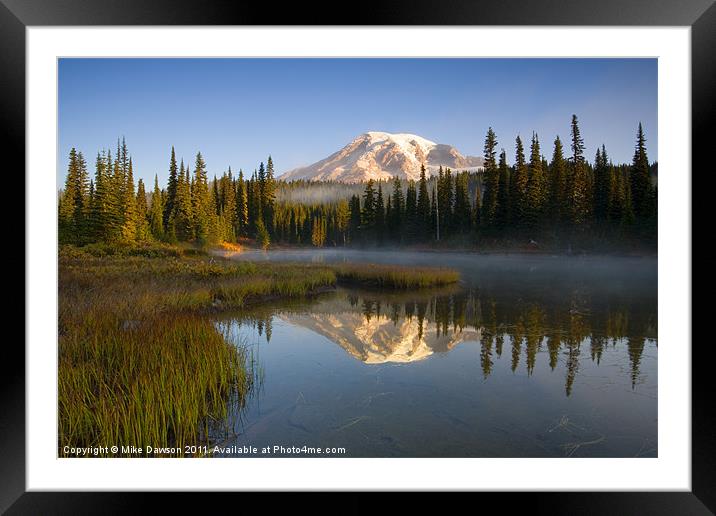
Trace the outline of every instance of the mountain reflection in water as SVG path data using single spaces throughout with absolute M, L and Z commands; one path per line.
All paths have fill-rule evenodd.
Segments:
M 580 363 L 586 356 L 598 365 L 606 348 L 627 356 L 629 367 L 624 369 L 633 389 L 640 377 L 640 362 L 646 346 L 657 341 L 656 306 L 639 297 L 593 297 L 578 289 L 547 301 L 509 297 L 502 299 L 473 288 L 423 292 L 418 294 L 391 294 L 340 289 L 309 304 L 259 310 L 233 323 L 254 328 L 258 335 L 270 342 L 274 320 L 309 330 L 335 343 L 352 357 L 366 364 L 403 363 L 422 361 L 434 355 L 449 352 L 462 343 L 469 342 L 479 346 L 479 360 L 483 378 L 489 378 L 496 360 L 508 359 L 513 373 L 523 367 L 529 377 L 533 374 L 538 353 L 543 352 L 548 356 L 546 363 L 552 371 L 561 367 L 565 370 L 565 394 L 570 395 Z
M 310 300 L 282 302 L 223 316 L 219 323 L 236 344 L 247 346 L 260 369 L 263 381 L 236 421 L 234 434 L 227 436 L 227 443 L 252 446 L 293 445 L 346 447 L 345 457 L 658 457 L 657 259 L 648 257 L 475 255 L 467 253 L 393 252 L 328 250 L 239 254 L 241 260 L 350 262 L 453 267 L 461 273 L 461 285 L 448 289 L 406 292 L 338 290 Z M 218 456 L 238 456 L 230 451 Z

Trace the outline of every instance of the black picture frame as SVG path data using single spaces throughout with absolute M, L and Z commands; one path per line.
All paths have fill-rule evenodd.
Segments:
M 693 192 L 692 235 L 709 235 L 708 180 L 712 180 L 713 146 L 709 141 L 716 99 L 716 7 L 713 0 L 609 0 L 597 2 L 588 0 L 496 0 L 477 2 L 462 0 L 439 4 L 422 0 L 402 0 L 372 5 L 370 9 L 356 9 L 352 15 L 340 15 L 339 5 L 326 2 L 284 4 L 240 1 L 156 0 L 0 0 L 0 139 L 8 154 L 17 158 L 15 170 L 25 170 L 25 71 L 25 31 L 28 26 L 69 25 L 318 25 L 454 25 L 691 26 L 692 116 L 692 169 L 706 172 Z M 484 494 L 502 504 L 508 496 L 511 510 L 516 503 L 537 514 L 710 514 L 716 511 L 716 413 L 708 385 L 711 345 L 692 346 L 692 492 Z M 174 493 L 170 495 L 127 493 L 27 493 L 25 487 L 25 353 L 15 340 L 6 339 L 1 380 L 2 406 L 0 412 L 0 510 L 9 514 L 73 514 L 138 512 L 145 503 L 160 498 L 166 513 L 174 507 L 191 510 L 192 503 L 186 495 Z M 692 247 L 692 273 L 702 271 L 695 290 L 710 293 L 714 282 L 707 267 L 715 265 L 712 257 L 698 264 L 694 247 L 708 245 L 711 238 L 702 239 Z M 692 322 L 708 320 L 710 304 L 696 304 L 692 300 Z M 361 498 L 351 507 L 371 511 L 372 503 Z M 212 494 L 212 504 L 223 504 L 228 494 Z M 16 267 L 24 266 L 25 252 L 15 257 Z M 685 170 L 677 172 L 688 174 L 688 158 L 684 157 Z M 206 510 L 205 502 L 199 502 L 198 510 Z M 423 504 L 419 495 L 412 503 Z

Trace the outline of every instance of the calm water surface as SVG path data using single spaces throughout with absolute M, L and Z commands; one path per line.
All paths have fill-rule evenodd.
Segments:
M 454 288 L 397 293 L 340 289 L 309 301 L 271 306 L 218 321 L 235 343 L 249 347 L 262 373 L 261 385 L 233 423 L 235 433 L 222 443 L 226 447 L 345 447 L 345 457 L 651 457 L 657 456 L 657 259 L 629 258 L 477 255 L 452 253 L 356 252 L 344 251 L 244 252 L 237 260 L 340 261 L 450 266 L 460 270 L 463 282 Z M 228 455 L 247 455 L 232 448 Z

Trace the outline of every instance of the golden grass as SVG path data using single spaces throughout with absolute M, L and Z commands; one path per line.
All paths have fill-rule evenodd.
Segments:
M 460 277 L 458 272 L 452 269 L 370 264 L 343 264 L 332 267 L 339 282 L 347 284 L 357 284 L 363 286 L 388 289 L 413 289 L 444 286 L 458 282 Z
M 244 400 L 253 382 L 246 352 L 227 343 L 210 320 L 184 316 L 136 321 L 122 321 L 110 314 L 90 313 L 82 324 L 73 325 L 60 337 L 58 390 L 59 410 L 59 452 L 64 455 L 65 446 L 127 446 L 178 447 L 177 455 L 184 455 L 184 446 L 208 441 L 208 423 L 224 421 L 228 413 L 230 399 Z
M 447 285 L 459 281 L 457 272 L 445 269 L 412 268 L 381 265 L 329 265 L 239 262 L 208 257 L 194 250 L 161 246 L 136 250 L 104 246 L 84 248 L 61 247 L 59 255 L 59 419 L 58 423 L 60 456 L 65 446 L 81 447 L 122 445 L 170 447 L 207 443 L 211 423 L 225 422 L 230 407 L 242 406 L 255 380 L 252 358 L 242 349 L 229 342 L 206 314 L 237 309 L 265 300 L 300 298 L 343 283 L 397 290 Z

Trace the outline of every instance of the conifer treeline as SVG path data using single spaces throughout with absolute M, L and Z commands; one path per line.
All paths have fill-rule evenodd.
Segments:
M 124 140 L 118 143 L 115 155 L 105 150 L 96 156 L 94 177 L 90 179 L 83 154 L 71 149 L 67 177 L 59 202 L 59 242 L 81 244 L 96 242 L 134 244 L 150 241 L 193 242 L 203 245 L 252 238 L 264 247 L 270 243 L 321 246 L 426 244 L 435 242 L 465 244 L 486 242 L 544 240 L 563 243 L 588 239 L 611 240 L 630 239 L 652 244 L 656 243 L 657 191 L 651 180 L 652 167 L 647 158 L 644 133 L 639 123 L 633 161 L 628 165 L 611 163 L 604 146 L 598 148 L 593 165 L 587 162 L 576 116 L 572 116 L 570 153 L 567 157 L 559 136 L 554 140 L 551 160 L 545 159 L 537 133 L 531 136 L 528 154 L 519 135 L 516 139 L 514 165 L 509 165 L 504 149 L 498 154 L 497 134 L 490 128 L 484 142 L 484 169 L 479 172 L 456 172 L 441 167 L 436 177 L 429 178 L 423 165 L 418 181 L 367 181 L 361 196 L 355 194 L 348 200 L 305 202 L 277 200 L 277 192 L 290 186 L 276 181 L 271 156 L 248 178 L 228 170 L 220 177 L 209 180 L 203 156 L 197 153 L 192 169 L 171 150 L 167 187 L 161 189 L 156 176 L 151 193 L 147 193 L 140 178 L 135 189 L 133 165 Z
M 252 237 L 265 244 L 269 243 L 271 232 L 266 228 L 274 228 L 276 181 L 271 157 L 249 179 L 244 179 L 242 170 L 236 178 L 230 169 L 219 178 L 209 181 L 203 156 L 197 152 L 193 169 L 182 160 L 178 166 L 174 147 L 171 151 L 168 182 L 165 189 L 161 189 L 156 175 L 151 195 L 146 193 L 144 182 L 140 178 L 135 192 L 132 160 L 128 153 L 126 143 L 122 140 L 113 159 L 111 151 L 103 151 L 96 156 L 94 179 L 89 179 L 84 156 L 73 148 L 70 152 L 67 178 L 59 200 L 59 238 L 61 243 L 85 244 L 94 242 L 134 244 L 150 241 L 212 243 L 223 241 L 236 242 L 239 237 Z

